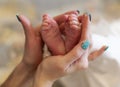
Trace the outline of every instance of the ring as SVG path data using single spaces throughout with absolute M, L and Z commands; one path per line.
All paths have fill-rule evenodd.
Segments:
M 90 44 L 88 40 L 86 40 L 86 41 L 82 43 L 81 48 L 82 46 L 82 49 L 86 50 L 89 46 Z

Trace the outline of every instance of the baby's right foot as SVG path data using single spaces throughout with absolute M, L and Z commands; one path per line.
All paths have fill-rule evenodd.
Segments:
M 61 36 L 61 33 L 60 33 L 58 25 L 54 19 L 47 15 L 44 15 L 43 18 L 43 22 L 41 28 L 41 33 L 43 41 L 45 42 L 49 49 L 52 53 L 54 55 L 60 55 L 65 53 L 65 49 L 64 42 Z

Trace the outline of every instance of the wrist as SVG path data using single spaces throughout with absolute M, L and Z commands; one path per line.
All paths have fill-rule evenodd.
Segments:
M 19 67 L 23 68 L 24 71 L 29 72 L 36 71 L 36 68 L 34 67 L 31 66 L 33 65 L 29 65 L 23 61 L 21 61 L 18 66 Z
M 22 64 L 27 70 L 28 71 L 36 71 L 37 68 L 40 62 L 39 63 L 37 62 L 36 61 L 33 57 L 28 55 L 24 55 L 22 61 L 19 63 Z M 39 61 L 39 60 L 38 59 L 38 61 Z
M 20 62 L 16 67 L 8 78 L 1 86 L 2 87 L 22 87 L 26 84 L 29 79 L 33 78 L 33 75 L 35 71 L 34 71 L 29 68 L 22 62 Z
M 33 87 L 52 87 L 52 85 L 54 82 L 54 80 L 51 80 L 47 77 L 48 76 L 41 72 L 36 72 L 35 79 L 34 77 L 34 82 L 32 83 L 34 83 Z

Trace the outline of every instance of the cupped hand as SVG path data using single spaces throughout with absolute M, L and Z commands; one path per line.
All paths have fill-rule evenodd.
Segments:
M 40 33 L 39 31 L 40 31 L 41 24 L 40 24 L 36 27 L 34 28 L 28 18 L 27 18 L 23 15 L 17 15 L 17 17 L 19 21 L 22 25 L 24 30 L 25 37 L 25 41 L 24 54 L 22 61 L 22 63 L 23 63 L 27 66 L 32 69 L 36 68 L 38 65 L 42 60 L 43 54 L 42 49 L 43 51 L 43 44 Z M 54 17 L 54 19 L 58 22 L 56 23 L 60 24 L 66 20 L 66 18 L 65 14 L 77 13 L 75 12 L 77 11 L 69 11 L 65 13 L 64 13 Z
M 24 53 L 22 61 L 25 65 L 32 69 L 33 69 L 37 68 L 38 64 L 42 61 L 42 53 L 43 55 L 42 49 L 43 45 L 41 37 L 39 32 L 37 32 L 38 30 L 38 28 L 34 28 L 31 24 L 30 22 L 25 16 L 21 15 L 17 15 L 18 20 L 19 20 L 23 27 L 25 36 L 25 42 Z
M 58 24 L 57 23 L 53 18 L 48 15 L 44 15 L 43 18 L 43 22 L 41 28 L 41 33 L 43 41 L 46 43 L 49 49 L 53 56 L 54 55 L 61 55 L 65 54 L 71 50 L 79 41 L 81 39 L 82 42 L 84 38 L 85 39 L 90 43 L 90 45 L 89 49 L 85 52 L 83 56 L 81 56 L 81 61 L 84 61 L 82 62 L 83 67 L 87 67 L 88 65 L 88 60 L 92 60 L 96 58 L 102 54 L 105 50 L 108 47 L 106 46 L 102 46 L 100 49 L 93 52 L 90 52 L 92 48 L 92 43 L 91 32 L 89 28 L 90 21 L 91 19 L 91 15 L 86 13 L 87 14 L 84 14 L 80 16 L 78 16 L 78 13 L 67 14 L 66 16 L 66 21 L 62 22 L 61 23 L 60 25 Z M 65 36 L 65 39 L 62 38 L 61 33 Z
M 33 84 L 33 77 L 38 65 L 41 63 L 43 57 L 42 56 L 43 53 L 42 50 L 43 43 L 42 42 L 40 32 L 39 34 L 41 24 L 40 24 L 36 27 L 34 28 L 31 24 L 30 22 L 25 16 L 21 15 L 17 15 L 17 17 L 19 21 L 22 25 L 24 30 L 25 37 L 25 41 L 24 54 L 22 61 L 18 65 L 14 71 L 12 75 L 12 76 L 9 77 L 5 84 L 9 85 L 10 86 L 21 86 L 22 84 L 22 87 L 26 87 L 31 85 L 31 81 Z M 64 21 L 66 20 L 66 18 L 65 14 L 69 14 L 77 12 L 75 11 L 70 11 L 65 13 L 54 17 L 54 18 L 59 24 Z M 14 84 L 10 83 L 16 79 L 19 78 L 19 81 L 18 79 Z M 18 72 L 20 73 L 21 72 L 20 76 L 22 77 L 20 79 L 18 75 L 17 76 Z M 24 70 L 21 70 L 22 69 Z M 19 71 L 20 70 L 22 71 Z M 8 84 L 9 83 L 11 84 Z
M 81 34 L 79 39 L 77 45 L 76 45 L 68 52 L 63 55 L 59 54 L 54 54 L 53 56 L 49 56 L 44 59 L 43 60 L 39 66 L 36 73 L 35 77 L 35 81 L 34 86 L 47 87 L 47 85 L 50 87 L 49 85 L 52 85 L 52 81 L 53 82 L 57 79 L 63 76 L 79 70 L 82 70 L 88 67 L 88 56 L 90 56 L 90 58 L 96 57 L 103 53 L 105 50 L 106 46 L 103 46 L 101 49 L 90 54 L 89 51 L 91 48 L 92 47 L 90 43 L 91 41 L 89 30 L 89 16 L 86 14 L 85 13 L 82 17 L 82 19 L 80 20 L 82 24 L 81 29 Z M 64 43 L 58 41 L 64 41 L 60 35 L 59 33 L 58 26 L 54 20 L 50 17 L 47 15 L 46 14 L 43 18 L 43 22 L 42 24 L 41 31 L 43 39 L 46 43 L 51 51 L 57 51 L 58 53 L 62 50 L 58 49 L 57 49 L 59 45 L 57 44 Z M 72 26 L 73 28 L 78 27 L 77 28 L 81 26 L 75 26 L 74 24 L 74 27 Z M 51 37 L 50 37 L 52 33 L 54 35 Z M 64 45 L 60 45 L 61 47 Z M 56 37 L 54 37 L 55 34 Z M 76 24 L 78 24 L 77 22 Z M 56 33 L 57 31 L 57 35 Z M 70 46 L 72 46 L 71 44 Z M 44 36 L 45 35 L 47 36 Z M 77 38 L 78 40 L 78 37 Z
M 86 40 L 81 41 L 80 39 L 79 42 L 71 51 L 64 55 L 50 56 L 47 57 L 43 59 L 43 60 L 39 66 L 38 66 L 34 81 L 34 87 L 51 87 L 51 86 L 55 80 L 56 80 L 61 77 L 69 74 L 73 72 L 75 72 L 79 70 L 81 70 L 81 69 L 77 67 L 79 66 L 75 66 L 79 64 L 79 60 L 80 60 L 82 55 L 84 54 L 86 50 L 85 51 L 82 47 L 82 45 L 86 43 Z M 87 48 L 90 46 L 88 45 L 86 48 Z

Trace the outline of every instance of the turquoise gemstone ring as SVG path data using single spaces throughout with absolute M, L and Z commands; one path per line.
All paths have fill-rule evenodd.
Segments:
M 86 41 L 84 43 L 83 42 L 81 46 L 82 48 L 82 49 L 86 50 L 89 46 L 90 44 L 88 40 Z

